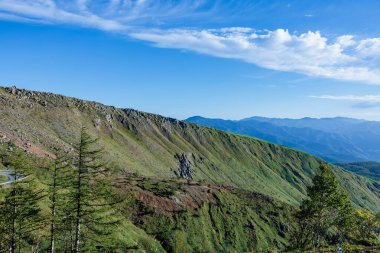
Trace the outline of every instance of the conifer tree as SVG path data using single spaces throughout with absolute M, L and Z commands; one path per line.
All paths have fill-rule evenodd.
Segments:
M 358 209 L 355 213 L 355 224 L 356 226 L 354 232 L 353 230 L 353 234 L 356 240 L 356 242 L 360 244 L 373 245 L 379 242 L 380 226 L 380 213 L 376 215 L 370 211 L 365 209 Z
M 114 219 L 111 214 L 111 206 L 115 204 L 112 192 L 112 186 L 109 178 L 109 174 L 104 162 L 101 161 L 102 157 L 102 149 L 99 147 L 98 140 L 91 137 L 87 132 L 86 128 L 82 127 L 80 134 L 79 142 L 76 148 L 75 171 L 75 177 L 73 197 L 73 201 L 75 208 L 75 229 L 74 252 L 77 253 L 82 251 L 86 246 L 86 241 L 91 240 L 93 244 L 103 244 L 96 238 L 111 233 L 110 228 L 119 221 Z
M 13 149 L 13 145 L 10 146 L 15 155 L 9 156 L 9 154 L 3 157 L 8 169 L 12 171 L 12 177 L 16 180 L 10 184 L 9 188 L 5 189 L 5 195 L 4 199 L 0 204 L 0 216 L 2 227 L 4 247 L 8 248 L 10 253 L 14 253 L 21 250 L 25 241 L 31 240 L 32 235 L 36 230 L 40 229 L 43 223 L 43 218 L 40 212 L 39 201 L 44 197 L 43 190 L 39 190 L 30 174 L 32 168 L 26 165 L 28 163 L 24 161 L 20 151 Z
M 353 206 L 347 194 L 340 186 L 338 182 L 326 164 L 321 164 L 319 173 L 314 177 L 312 186 L 308 188 L 307 197 L 301 204 L 297 217 L 299 224 L 299 230 L 295 238 L 297 246 L 300 248 L 305 248 L 310 247 L 319 248 L 323 244 L 332 244 L 349 240 L 349 231 L 353 224 Z
M 65 212 L 61 212 L 70 204 L 68 202 L 66 189 L 69 185 L 70 179 L 70 158 L 59 149 L 56 149 L 54 162 L 52 164 L 50 169 L 51 175 L 51 179 L 49 185 L 49 195 L 51 216 L 50 217 L 50 243 L 49 252 L 51 253 L 55 252 L 56 244 L 56 231 L 57 223 L 60 223 L 61 226 L 59 230 L 63 232 L 65 231 L 62 225 L 63 221 L 68 221 L 64 217 Z

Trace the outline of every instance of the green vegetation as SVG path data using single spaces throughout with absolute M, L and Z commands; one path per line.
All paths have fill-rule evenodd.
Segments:
M 363 176 L 365 176 L 373 179 L 378 180 L 380 179 L 380 163 L 376 162 L 354 162 L 356 163 L 351 163 L 337 164 L 340 166 L 346 169 L 347 170 Z
M 123 249 L 134 249 L 137 242 L 139 249 L 155 252 L 164 252 L 159 243 L 125 219 L 121 220 L 122 215 L 117 206 L 123 199 L 120 194 L 116 193 L 116 188 L 109 184 L 111 177 L 97 161 L 97 151 L 90 146 L 95 143 L 89 136 L 83 135 L 78 156 L 83 160 L 79 166 L 79 160 L 72 157 L 76 153 L 58 157 L 52 161 L 33 156 L 16 147 L 11 143 L 1 143 L 0 154 L 3 158 L 2 162 L 8 170 L 14 170 L 17 174 L 27 176 L 27 178 L 12 183 L 0 190 L 0 252 L 124 252 Z M 79 168 L 81 172 L 82 186 L 78 189 L 77 178 Z M 80 230 L 76 230 L 78 222 Z M 81 203 L 78 211 L 78 203 Z M 79 194 L 81 199 L 77 199 Z
M 3 175 L 0 175 L 0 183 L 6 181 L 7 179 L 7 177 Z
M 97 149 L 97 140 L 92 138 L 82 126 L 78 144 L 76 147 L 76 153 L 73 166 L 74 172 L 74 178 L 72 187 L 73 191 L 70 197 L 68 203 L 72 203 L 72 209 L 69 213 L 74 216 L 73 229 L 75 232 L 74 246 L 72 252 L 76 253 L 81 252 L 85 249 L 90 252 L 101 249 L 104 251 L 109 250 L 105 246 L 104 239 L 99 238 L 99 235 L 108 235 L 112 233 L 112 227 L 118 225 L 118 221 L 115 217 L 112 207 L 114 196 L 110 179 L 110 175 L 101 161 L 101 150 Z M 98 244 L 94 246 L 94 241 L 103 241 Z
M 16 244 L 22 252 L 70 251 L 75 252 L 237 252 L 262 251 L 288 248 L 295 232 L 299 229 L 293 215 L 300 204 L 307 202 L 307 194 L 312 197 L 310 185 L 319 171 L 320 160 L 307 154 L 255 139 L 223 132 L 171 119 L 132 110 L 117 109 L 99 104 L 51 94 L 17 90 L 16 94 L 9 93 L 7 89 L 0 88 L 0 132 L 4 135 L 0 140 L 1 168 L 19 170 L 25 175 L 30 175 L 27 180 L 12 184 L 10 188 L 0 189 L 0 199 L 4 206 L 14 202 L 8 193 L 17 185 L 21 186 L 36 198 L 30 198 L 31 216 L 20 221 L 32 224 L 33 230 L 16 234 Z M 329 176 L 332 189 L 336 192 L 338 183 L 347 194 L 338 196 L 348 215 L 348 197 L 353 201 L 353 208 L 362 208 L 377 214 L 380 210 L 380 182 L 349 173 L 337 166 L 331 166 Z M 362 228 L 375 223 L 376 215 L 353 216 L 353 226 Z M 336 212 L 330 206 L 321 208 L 324 217 L 344 217 L 345 211 Z M 326 221 L 321 228 L 334 232 L 338 225 Z M 354 229 L 358 237 L 363 236 L 368 242 L 366 229 Z M 3 219 L 0 227 L 9 233 L 8 219 Z M 0 245 L 9 245 L 9 238 L 3 236 Z M 334 243 L 333 239 L 320 236 L 326 244 Z M 319 214 L 309 205 L 306 213 Z M 46 226 L 38 226 L 41 219 Z M 97 142 L 90 136 L 97 136 Z M 40 199 L 39 191 L 44 193 Z M 82 125 L 88 130 L 83 131 Z M 309 219 L 315 221 L 314 216 Z
M 127 177 L 119 181 L 117 188 L 110 185 L 106 189 L 120 190 L 118 194 L 126 199 L 111 208 L 108 213 L 110 218 L 100 224 L 104 230 L 92 230 L 91 239 L 82 242 L 83 248 L 78 252 L 102 252 L 106 251 L 119 252 L 139 252 L 143 250 L 150 252 L 240 252 L 253 249 L 260 250 L 287 247 L 289 239 L 287 233 L 292 228 L 291 213 L 292 208 L 288 205 L 263 195 L 244 190 L 184 180 L 176 180 L 164 181 L 156 179 Z M 17 219 L 23 222 L 23 227 L 33 227 L 32 231 L 22 235 L 16 245 L 23 252 L 48 252 L 54 247 L 55 252 L 75 250 L 75 203 L 72 199 L 72 179 L 72 172 L 66 168 L 71 159 L 61 156 L 57 157 L 53 162 L 42 159 L 31 160 L 29 155 L 17 148 L 13 148 L 5 162 L 10 168 L 15 168 L 11 159 L 17 158 L 20 163 L 28 166 L 28 170 L 40 177 L 33 177 L 33 187 L 28 190 L 39 189 L 45 191 L 44 198 L 38 198 L 38 207 L 35 202 L 19 202 L 19 209 L 29 210 L 33 207 L 33 212 L 28 212 L 32 219 Z M 113 231 L 106 232 L 110 221 L 115 221 L 113 217 L 119 217 L 113 227 Z M 4 189 L 0 193 L 12 192 L 19 183 L 13 183 L 10 188 Z M 0 243 L 6 249 L 9 242 L 6 237 L 1 237 L 5 240 Z M 50 226 L 41 226 L 39 222 L 54 224 L 54 229 Z M 1 224 L 9 222 L 9 217 L 5 214 Z M 97 199 L 102 196 L 100 191 L 94 190 Z M 0 209 L 7 214 L 9 208 Z M 0 228 L 12 228 L 8 224 Z M 21 204 L 28 204 L 28 209 Z M 103 219 L 96 219 L 99 223 Z M 2 201 L 6 204 L 11 201 Z M 22 186 L 28 187 L 29 183 Z
M 3 198 L 0 202 L 0 234 L 2 235 L 0 239 L 0 252 L 9 249 L 10 253 L 20 252 L 22 248 L 32 243 L 38 245 L 39 238 L 38 230 L 42 228 L 44 219 L 38 202 L 44 197 L 43 190 L 34 182 L 32 176 L 28 173 L 31 169 L 28 164 L 23 159 L 22 153 L 17 153 L 14 155 L 9 152 L 6 153 L 1 153 L 2 158 L 2 162 L 6 164 L 9 169 L 13 170 L 15 174 L 15 178 L 22 176 L 26 176 L 26 178 L 22 180 L 13 182 L 9 188 L 3 189 L 1 193 Z M 8 145 L 8 150 L 15 147 L 12 145 Z
M 297 215 L 299 222 L 299 230 L 295 237 L 297 247 L 304 249 L 311 248 L 315 248 L 319 249 L 323 246 L 333 245 L 344 242 L 349 239 L 349 233 L 353 226 L 353 207 L 349 198 L 345 191 L 341 189 L 338 182 L 326 164 L 322 164 L 319 173 L 314 177 L 312 186 L 308 188 L 308 198 L 304 200 L 300 207 L 300 211 Z
M 119 109 L 95 103 L 52 94 L 19 90 L 13 95 L 8 89 L 0 88 L 0 119 L 0 132 L 5 133 L 17 143 L 31 152 L 45 156 L 52 152 L 51 147 L 58 146 L 64 149 L 70 149 L 78 136 L 82 124 L 87 127 L 90 134 L 99 137 L 99 142 L 105 151 L 104 158 L 111 163 L 115 174 L 125 171 L 147 177 L 158 177 L 162 179 L 169 179 L 175 177 L 179 166 L 178 155 L 185 154 L 194 172 L 193 180 L 205 180 L 211 183 L 224 184 L 261 193 L 293 205 L 298 205 L 306 195 L 306 189 L 318 169 L 320 160 L 307 154 L 252 138 L 232 134 L 172 119 L 128 109 Z M 357 176 L 334 166 L 333 171 L 356 206 L 369 209 L 376 212 L 380 210 L 380 184 L 374 181 Z
M 283 249 L 288 246 L 289 238 L 288 232 L 292 230 L 294 225 L 291 216 L 293 209 L 288 205 L 277 201 L 269 197 L 243 190 L 227 187 L 211 185 L 192 181 L 174 180 L 162 182 L 169 190 L 176 193 L 170 197 L 158 196 L 153 192 L 143 189 L 139 185 L 155 185 L 157 180 L 146 178 L 131 178 L 124 184 L 134 196 L 127 205 L 131 209 L 135 210 L 130 219 L 146 232 L 159 240 L 167 252 L 247 252 L 255 250 Z
M 57 228 L 62 231 L 64 231 L 65 237 L 67 238 L 68 231 L 70 231 L 72 219 L 71 211 L 67 202 L 67 192 L 66 187 L 69 186 L 69 176 L 70 162 L 69 158 L 63 155 L 60 150 L 56 150 L 54 162 L 51 164 L 49 172 L 51 178 L 48 183 L 48 191 L 50 206 L 50 244 L 49 251 L 50 253 L 55 252 L 56 248 L 56 232 Z M 67 245 L 66 243 L 63 244 Z
M 359 243 L 363 245 L 380 244 L 379 232 L 380 222 L 380 212 L 376 215 L 374 215 L 371 211 L 364 209 L 357 209 L 354 214 L 355 220 L 356 229 L 353 234 L 357 241 Z
M 378 230 L 380 226 L 379 214 L 375 216 L 371 211 L 360 209 L 355 211 L 347 194 L 340 186 L 338 182 L 326 164 L 322 164 L 319 173 L 314 177 L 312 186 L 308 188 L 308 197 L 302 203 L 299 210 L 296 215 L 298 226 L 293 238 L 295 247 L 301 249 L 319 249 L 333 245 L 355 244 L 359 243 L 367 245 L 373 245 L 380 244 L 380 234 Z
M 169 186 L 171 185 L 162 181 L 154 182 L 153 182 L 150 180 L 144 180 L 138 184 L 139 187 L 143 189 L 154 193 L 155 195 L 163 197 L 169 197 L 175 195 L 175 190 Z
M 87 241 L 86 246 L 81 252 L 103 252 L 107 250 L 114 252 L 140 252 L 144 250 L 148 252 L 243 252 L 256 251 L 283 250 L 290 247 L 292 239 L 297 228 L 297 223 L 293 215 L 297 209 L 285 203 L 258 193 L 226 186 L 209 184 L 205 182 L 182 180 L 162 180 L 128 175 L 120 178 L 114 190 L 118 189 L 120 195 L 124 196 L 125 200 L 113 207 L 113 217 L 118 217 L 118 224 L 112 233 L 91 234 L 96 240 Z M 65 247 L 71 247 L 72 243 L 70 233 L 74 233 L 75 222 L 70 229 L 64 227 L 70 224 L 70 218 L 75 215 L 64 190 L 59 190 L 58 199 L 64 202 L 57 203 L 58 210 L 56 220 L 56 252 Z M 47 252 L 51 245 L 50 227 L 40 227 L 28 237 L 37 239 L 23 241 L 22 248 L 26 253 L 34 246 L 33 242 L 38 242 L 39 247 L 35 252 Z M 371 235 L 377 238 L 373 228 L 377 226 L 377 216 L 370 214 L 369 219 L 362 215 L 355 216 L 353 227 L 359 228 L 352 231 L 359 238 L 359 234 L 366 238 L 356 241 L 368 244 L 366 231 L 371 231 Z M 43 215 L 45 222 L 51 218 L 51 198 L 46 198 L 41 202 L 42 206 L 39 214 Z M 328 174 L 327 178 L 334 183 L 323 185 L 338 191 L 337 182 L 332 175 Z M 63 165 L 58 180 L 63 188 L 70 184 L 63 184 L 61 180 L 67 176 Z M 42 169 L 34 168 L 35 174 L 40 170 L 44 171 L 44 161 L 39 160 Z M 324 188 L 320 186 L 313 196 L 318 196 Z M 22 159 L 29 159 L 25 153 L 20 152 Z M 335 209 L 330 210 L 323 215 L 332 214 Z M 335 192 L 340 196 L 340 192 L 330 190 L 326 192 Z M 50 169 L 50 174 L 54 175 L 54 169 Z M 46 180 L 46 174 L 39 180 Z M 68 207 L 65 214 L 64 205 Z M 318 181 L 318 175 L 313 183 Z M 49 183 L 54 178 L 48 178 Z M 309 193 L 314 188 L 310 186 Z M 29 160 L 23 160 L 26 164 Z M 371 224 L 370 229 L 367 224 Z

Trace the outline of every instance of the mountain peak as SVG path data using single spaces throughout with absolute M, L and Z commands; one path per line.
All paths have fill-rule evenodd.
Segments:
M 187 121 L 191 121 L 189 122 L 203 119 L 207 119 L 205 117 L 199 116 L 194 116 L 190 117 L 184 120 Z

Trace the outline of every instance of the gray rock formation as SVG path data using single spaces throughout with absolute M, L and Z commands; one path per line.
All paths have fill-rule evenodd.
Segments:
M 192 156 L 184 153 L 180 153 L 182 154 L 176 154 L 175 157 L 178 163 L 178 168 L 176 172 L 175 170 L 175 173 L 178 178 L 187 179 L 193 179 L 195 172 L 193 168 Z

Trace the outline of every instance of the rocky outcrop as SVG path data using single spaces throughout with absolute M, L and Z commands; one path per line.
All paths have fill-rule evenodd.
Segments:
M 175 157 L 178 163 L 178 168 L 175 172 L 175 173 L 178 178 L 185 179 L 192 179 L 195 173 L 193 166 L 192 156 L 184 153 L 180 153 L 182 154 L 176 154 Z

